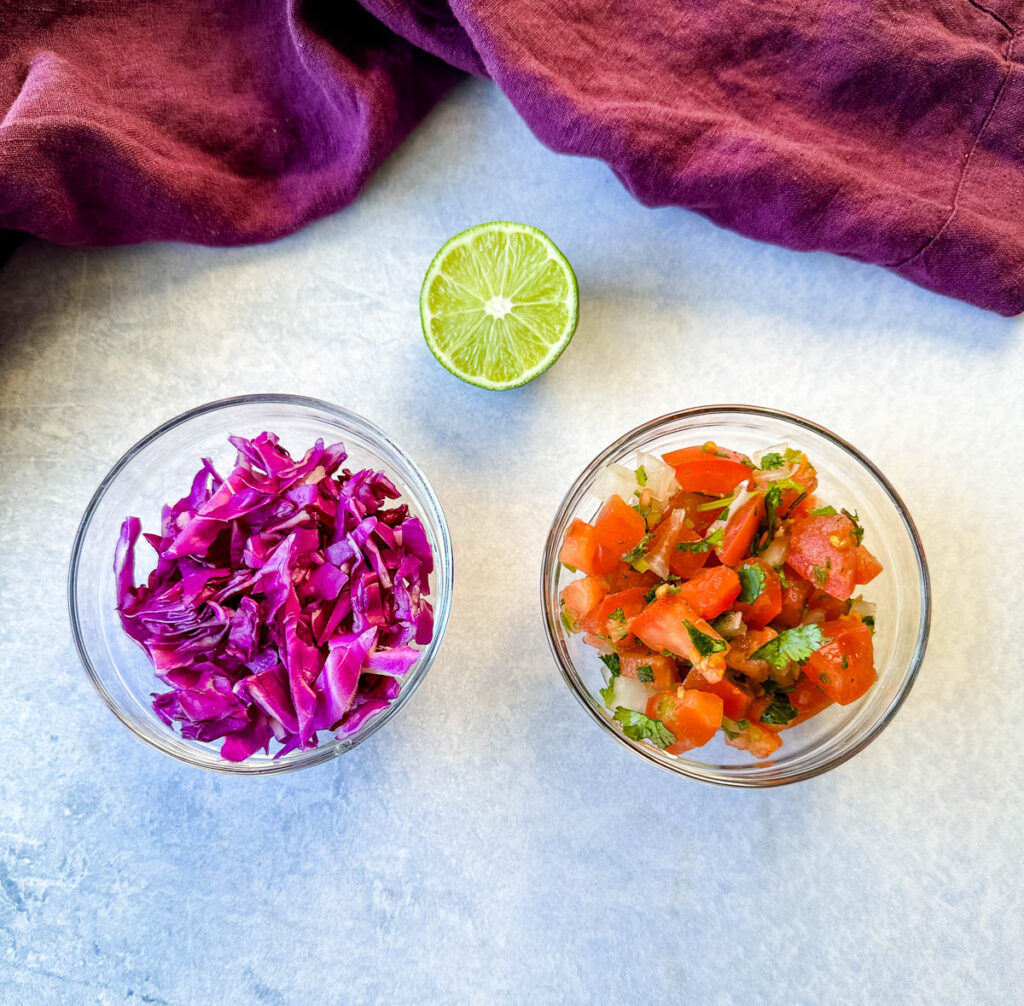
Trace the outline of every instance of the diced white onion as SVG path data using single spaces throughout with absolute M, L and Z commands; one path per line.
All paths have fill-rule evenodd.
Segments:
M 613 696 L 611 704 L 612 711 L 619 706 L 639 712 L 645 712 L 648 698 L 648 691 L 644 684 L 637 679 L 620 675 L 613 682 Z
M 780 566 L 785 560 L 788 554 L 789 540 L 786 535 L 778 534 L 764 551 L 761 556 L 762 560 L 769 565 L 776 567 Z
M 590 489 L 590 493 L 603 501 L 614 495 L 618 495 L 627 503 L 631 502 L 638 488 L 636 480 L 635 472 L 620 464 L 609 464 L 599 471 Z
M 674 469 L 656 455 L 638 451 L 637 458 L 637 467 L 643 466 L 646 479 L 645 488 L 649 490 L 654 498 L 666 503 L 679 489 Z
M 742 620 L 742 614 L 738 611 L 732 611 L 716 620 L 714 628 L 724 639 L 733 639 L 743 634 L 747 630 Z
M 744 483 L 740 488 L 733 501 L 729 504 L 725 515 L 711 524 L 706 532 L 706 536 L 709 536 L 720 528 L 724 528 L 735 514 L 741 509 L 746 502 L 754 496 L 754 493 L 748 490 Z

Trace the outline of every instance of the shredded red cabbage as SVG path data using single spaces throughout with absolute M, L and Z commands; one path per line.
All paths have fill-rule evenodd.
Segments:
M 115 553 L 117 607 L 124 629 L 148 654 L 158 678 L 172 690 L 153 695 L 153 709 L 168 726 L 178 725 L 182 736 L 203 741 L 223 740 L 221 755 L 238 762 L 278 741 L 276 758 L 296 748 L 316 748 L 320 730 L 349 735 L 398 696 L 401 678 L 408 673 L 433 633 L 433 610 L 426 598 L 434 558 L 423 526 L 406 505 L 384 506 L 401 495 L 381 471 L 339 469 L 347 454 L 340 443 L 325 447 L 322 439 L 297 462 L 281 447 L 275 434 L 265 432 L 251 440 L 229 437 L 238 454 L 234 471 L 222 479 L 205 458 L 185 498 L 163 509 L 161 533 L 142 535 L 157 553 L 157 564 L 144 585 L 134 586 L 134 550 L 142 529 L 137 517 L 125 519 Z

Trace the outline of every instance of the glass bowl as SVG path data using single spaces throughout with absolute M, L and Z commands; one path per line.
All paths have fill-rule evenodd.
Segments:
M 573 484 L 558 509 L 545 546 L 541 586 L 543 613 L 550 647 L 566 683 L 592 718 L 624 745 L 652 763 L 692 779 L 735 787 L 763 787 L 793 782 L 818 775 L 846 761 L 873 740 L 892 719 L 914 683 L 926 647 L 930 615 L 930 587 L 925 557 L 916 528 L 899 496 L 876 466 L 849 444 L 822 426 L 792 415 L 752 406 L 727 405 L 692 408 L 657 418 L 621 436 L 590 463 Z M 784 744 L 772 759 L 760 761 L 725 744 L 721 732 L 704 747 L 676 756 L 624 735 L 597 693 L 605 683 L 597 652 L 564 629 L 559 616 L 559 591 L 574 577 L 557 559 L 565 531 L 574 518 L 592 522 L 603 502 L 588 492 L 598 472 L 610 462 L 636 467 L 636 451 L 659 453 L 709 441 L 748 453 L 784 442 L 807 453 L 817 468 L 820 483 L 816 494 L 825 502 L 859 512 L 867 544 L 884 565 L 884 572 L 861 590 L 865 598 L 878 604 L 874 647 L 878 680 L 863 698 L 845 707 L 835 705 L 784 734 Z
M 451 605 L 453 566 L 450 536 L 438 499 L 418 466 L 378 428 L 359 416 L 324 401 L 289 395 L 250 395 L 206 404 L 168 421 L 130 448 L 102 481 L 85 512 L 72 549 L 68 585 L 70 616 L 76 647 L 90 679 L 112 712 L 136 735 L 163 752 L 195 767 L 235 774 L 257 775 L 290 771 L 330 760 L 355 747 L 389 722 L 410 699 L 432 665 L 444 637 Z M 218 741 L 208 743 L 186 739 L 163 723 L 151 709 L 151 693 L 165 689 L 144 652 L 122 629 L 116 607 L 113 555 L 122 522 L 127 515 L 140 516 L 144 530 L 159 530 L 161 507 L 186 493 L 202 457 L 210 457 L 220 472 L 231 469 L 236 453 L 227 440 L 230 434 L 252 437 L 265 430 L 276 433 L 292 455 L 301 456 L 319 437 L 329 443 L 343 440 L 349 456 L 345 467 L 372 467 L 385 472 L 401 492 L 402 499 L 422 521 L 435 556 L 429 596 L 435 615 L 435 635 L 404 679 L 400 693 L 390 705 L 343 739 L 331 737 L 312 750 L 294 750 L 279 758 L 259 752 L 238 764 L 221 759 Z M 156 556 L 150 549 L 140 549 L 136 561 L 136 583 L 146 577 Z

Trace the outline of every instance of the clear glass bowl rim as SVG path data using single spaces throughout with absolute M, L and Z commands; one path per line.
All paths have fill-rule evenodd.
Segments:
M 545 543 L 540 580 L 541 608 L 548 644 L 563 679 L 590 717 L 621 744 L 640 757 L 664 769 L 694 780 L 735 788 L 762 788 L 788 784 L 816 777 L 849 760 L 878 736 L 892 720 L 905 700 L 918 674 L 927 646 L 931 615 L 931 588 L 927 562 L 918 531 L 901 497 L 878 467 L 852 444 L 825 427 L 794 414 L 761 406 L 740 404 L 714 404 L 687 408 L 659 416 L 624 433 L 598 454 L 581 472 L 559 504 Z M 728 415 L 778 420 L 793 424 L 821 436 L 850 455 L 871 474 L 895 508 L 913 545 L 921 596 L 921 611 L 914 651 L 896 695 L 882 714 L 854 743 L 810 768 L 783 776 L 736 776 L 713 770 L 701 771 L 682 761 L 666 763 L 658 759 L 647 745 L 627 738 L 594 708 L 593 701 L 568 658 L 558 646 L 559 629 L 555 622 L 558 616 L 548 603 L 547 586 L 550 578 L 556 583 L 559 547 L 557 530 L 569 513 L 575 511 L 597 473 L 627 445 L 638 447 L 665 426 L 686 419 L 721 419 Z
M 409 700 L 430 669 L 441 647 L 449 622 L 453 585 L 453 553 L 449 528 L 433 487 L 417 463 L 372 422 L 358 414 L 315 397 L 274 393 L 259 393 L 230 397 L 208 402 L 177 415 L 161 424 L 130 447 L 105 475 L 89 501 L 78 527 L 70 555 L 67 585 L 68 608 L 73 638 L 79 658 L 91 682 L 110 711 L 139 739 L 178 761 L 203 770 L 234 775 L 262 776 L 289 772 L 330 761 L 358 746 L 389 722 Z M 95 512 L 122 470 L 141 452 L 171 430 L 201 416 L 233 407 L 250 405 L 280 405 L 301 407 L 324 413 L 362 435 L 385 455 L 394 455 L 421 484 L 416 487 L 415 504 L 429 510 L 440 531 L 441 554 L 436 557 L 435 597 L 431 598 L 434 608 L 434 637 L 423 651 L 423 657 L 391 706 L 368 721 L 365 727 L 343 740 L 332 740 L 307 751 L 291 752 L 278 762 L 267 764 L 234 763 L 223 760 L 208 763 L 195 758 L 140 731 L 107 690 L 93 664 L 84 641 L 77 597 L 79 559 Z

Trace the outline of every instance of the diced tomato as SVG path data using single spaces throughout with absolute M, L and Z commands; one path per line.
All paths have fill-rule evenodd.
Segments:
M 596 648 L 601 654 L 609 654 L 614 652 L 614 648 L 606 637 L 601 636 L 591 633 L 586 633 L 583 637 L 583 642 L 587 645 Z
M 766 627 L 759 629 L 752 629 L 730 641 L 725 660 L 728 667 L 745 674 L 754 681 L 764 681 L 769 675 L 772 666 L 763 660 L 752 660 L 750 655 L 779 634 L 773 628 Z
M 813 495 L 808 494 L 789 510 L 788 516 L 794 519 L 809 516 L 811 511 L 822 507 L 821 502 Z
M 787 580 L 787 586 L 782 589 L 780 614 L 774 619 L 775 624 L 783 628 L 793 628 L 800 624 L 803 617 L 807 600 L 813 589 L 809 583 L 788 567 L 784 567 L 783 571 Z
M 716 495 L 726 495 L 742 482 L 749 480 L 753 466 L 746 455 L 721 448 L 710 442 L 704 445 L 685 448 L 664 455 L 664 461 L 675 469 L 677 481 L 683 491 Z
M 726 505 L 707 495 L 680 491 L 674 495 L 670 501 L 671 508 L 685 510 L 687 525 L 702 536 L 709 525 L 715 521 Z
M 641 613 L 645 605 L 644 588 L 630 588 L 626 590 L 609 594 L 586 616 L 580 620 L 580 626 L 585 631 L 608 637 L 614 641 L 624 639 L 630 632 L 630 621 Z
M 782 740 L 776 731 L 770 729 L 765 725 L 755 722 L 750 722 L 748 727 L 733 736 L 727 733 L 725 739 L 727 744 L 737 749 L 747 751 L 756 757 L 762 759 L 770 757 L 782 744 Z
M 735 566 L 748 554 L 764 510 L 763 496 L 758 495 L 744 503 L 730 518 L 725 528 L 722 544 L 716 547 L 716 553 L 720 561 L 726 565 Z
M 777 617 L 782 609 L 782 592 L 780 579 L 775 570 L 761 559 L 753 558 L 743 561 L 737 569 L 737 573 L 747 567 L 760 567 L 764 575 L 764 587 L 751 604 L 746 604 L 737 600 L 733 606 L 740 612 L 746 625 L 751 628 L 761 628 Z
M 607 575 L 606 579 L 609 592 L 615 592 L 638 587 L 647 590 L 658 585 L 660 581 L 656 574 L 650 571 L 639 573 L 629 565 L 620 561 L 616 569 Z
M 660 720 L 676 736 L 676 743 L 666 749 L 669 753 L 679 754 L 707 743 L 721 726 L 723 714 L 722 698 L 707 691 L 681 688 L 675 691 L 660 691 L 648 700 L 647 715 Z
M 654 536 L 648 546 L 645 556 L 645 560 L 660 577 L 667 577 L 669 570 L 669 562 L 676 538 L 680 532 L 685 530 L 685 511 L 671 510 L 665 516 L 655 529 Z
M 711 619 L 728 610 L 739 593 L 741 588 L 739 577 L 733 569 L 727 566 L 719 566 L 701 570 L 690 580 L 679 587 L 680 595 L 703 619 Z
M 646 523 L 643 517 L 617 495 L 612 495 L 605 503 L 594 523 L 594 535 L 599 544 L 616 553 L 616 560 L 636 546 L 646 532 Z
M 684 579 L 694 576 L 706 563 L 709 557 L 709 550 L 707 546 L 701 551 L 679 550 L 678 545 L 702 541 L 703 535 L 683 525 L 673 540 L 668 560 L 670 572 Z M 682 511 L 673 511 L 677 513 Z
M 668 651 L 687 660 L 696 667 L 700 667 L 709 680 L 718 680 L 723 676 L 725 668 L 724 652 L 726 647 L 723 639 L 704 619 L 700 617 L 680 594 L 669 592 L 652 602 L 631 624 L 631 631 L 650 649 L 656 652 Z M 696 632 L 710 637 L 716 647 L 716 652 L 701 656 L 688 630 L 688 622 Z M 718 644 L 722 644 L 722 650 L 717 650 Z
M 846 600 L 841 600 L 820 590 L 812 588 L 806 604 L 807 611 L 817 610 L 823 612 L 826 620 L 834 619 L 848 613 L 850 602 Z
M 581 622 L 597 607 L 607 592 L 603 581 L 598 578 L 586 576 L 569 582 L 560 593 L 562 604 L 562 611 L 572 625 L 579 627 Z
M 731 719 L 740 719 L 745 716 L 752 700 L 751 693 L 727 677 L 715 682 L 709 682 L 697 669 L 691 669 L 684 680 L 683 684 L 684 688 L 707 691 L 720 697 L 723 702 L 723 711 L 725 716 Z
M 620 563 L 620 554 L 601 546 L 596 536 L 594 527 L 579 519 L 574 519 L 567 530 L 559 555 L 559 561 L 567 566 L 592 576 L 600 576 L 612 571 Z
M 802 675 L 792 691 L 788 695 L 789 702 L 797 709 L 798 716 L 787 724 L 780 726 L 780 729 L 788 729 L 811 718 L 833 703 L 833 699 L 807 677 Z
M 793 523 L 787 563 L 801 576 L 814 586 L 819 587 L 834 597 L 845 600 L 852 595 L 857 569 L 857 545 L 853 532 L 854 526 L 851 520 L 842 514 L 801 518 Z
M 876 673 L 873 663 L 873 644 L 871 630 L 855 616 L 847 615 L 822 624 L 822 632 L 831 641 L 813 653 L 803 667 L 803 673 L 839 704 L 846 705 L 861 697 L 876 680 Z
M 862 585 L 870 582 L 883 571 L 883 566 L 875 556 L 861 544 L 857 549 L 856 554 L 857 563 L 855 577 L 855 585 Z
M 652 675 L 651 682 L 655 688 L 661 691 L 669 689 L 678 683 L 679 678 L 675 661 L 658 653 L 653 653 L 645 648 L 636 646 L 632 647 L 619 646 L 618 651 L 620 659 L 620 673 L 625 677 L 639 678 L 640 667 L 649 667 Z

